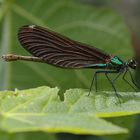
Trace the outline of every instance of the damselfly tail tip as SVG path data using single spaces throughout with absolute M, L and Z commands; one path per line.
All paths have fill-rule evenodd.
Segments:
M 2 59 L 4 59 L 6 61 L 14 61 L 18 59 L 16 55 L 10 54 L 6 54 L 8 55 L 2 55 Z
M 6 56 L 7 55 L 2 55 L 1 58 L 5 60 Z
M 6 61 L 8 61 L 9 57 L 9 55 L 2 55 L 2 57 L 1 58 Z

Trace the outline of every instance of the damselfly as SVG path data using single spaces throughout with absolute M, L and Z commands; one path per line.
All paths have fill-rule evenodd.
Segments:
M 47 63 L 57 67 L 70 69 L 83 68 L 100 69 L 95 72 L 90 86 L 89 93 L 90 94 L 93 84 L 95 81 L 96 92 L 97 90 L 97 75 L 101 73 L 105 74 L 106 77 L 110 83 L 115 92 L 116 96 L 119 97 L 117 91 L 115 87 L 115 82 L 122 73 L 123 75 L 123 80 L 128 84 L 135 90 L 139 88 L 135 82 L 131 73 L 130 68 L 135 70 L 137 66 L 137 62 L 133 59 L 130 59 L 130 60 L 126 62 L 122 61 L 119 57 L 112 55 L 107 54 L 97 48 L 94 47 L 83 43 L 72 40 L 66 37 L 48 29 L 39 26 L 33 25 L 27 25 L 20 28 L 18 33 L 18 37 L 19 41 L 24 48 L 34 56 L 35 57 L 27 56 L 14 55 L 12 54 L 4 55 L 1 57 L 7 61 L 12 61 L 21 60 L 38 62 Z M 127 81 L 125 77 L 128 72 L 132 81 L 133 85 L 128 81 Z M 115 77 L 112 81 L 108 75 L 112 73 L 116 73 Z

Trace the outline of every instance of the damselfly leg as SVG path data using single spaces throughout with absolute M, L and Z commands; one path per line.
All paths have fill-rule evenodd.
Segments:
M 140 91 L 140 88 L 136 83 L 134 79 L 130 70 L 128 70 L 129 74 L 131 78 L 132 83 L 138 88 L 136 89 L 139 89 Z
M 136 91 L 137 91 L 135 87 L 125 78 L 127 73 L 128 73 L 129 70 L 126 70 L 123 75 L 122 79 L 130 86 Z M 131 74 L 131 76 L 132 76 L 132 75 Z M 134 85 L 135 85 L 135 84 L 134 83 Z
M 117 92 L 115 85 L 115 81 L 119 78 L 119 76 L 123 73 L 121 72 L 118 73 L 118 71 L 112 71 L 114 72 L 110 71 L 106 71 L 108 72 L 105 72 L 105 75 L 108 80 L 109 81 L 111 85 L 114 90 L 115 94 L 118 99 L 120 104 L 121 104 L 121 102 L 120 97 L 121 97 Z M 108 74 L 112 74 L 110 73 L 117 73 L 119 74 L 112 80 L 109 78 Z
M 95 81 L 95 88 L 97 92 L 97 74 L 102 73 L 104 73 L 106 77 L 111 85 L 115 92 L 115 94 L 117 97 L 119 101 L 119 103 L 121 103 L 120 99 L 115 86 L 115 84 L 114 86 L 115 82 L 122 73 L 123 72 L 113 71 L 106 70 L 102 71 L 96 71 L 94 74 L 90 87 L 88 95 L 89 96 L 93 85 Z M 114 73 L 118 73 L 118 74 L 112 81 L 109 77 L 108 74 L 113 74 Z
M 91 84 L 89 90 L 88 96 L 89 96 L 93 86 L 94 80 L 95 82 L 95 89 L 97 93 L 97 74 L 101 71 L 96 71 L 93 76 Z

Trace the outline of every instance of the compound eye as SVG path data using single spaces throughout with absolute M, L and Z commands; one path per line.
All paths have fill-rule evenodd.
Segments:
M 134 59 L 130 59 L 132 60 L 129 60 L 128 65 L 130 67 L 133 69 L 136 69 L 137 65 L 136 61 Z
M 132 58 L 130 61 L 131 64 L 134 64 L 135 62 Z
M 130 60 L 130 64 L 135 65 L 136 65 L 136 61 L 132 59 Z

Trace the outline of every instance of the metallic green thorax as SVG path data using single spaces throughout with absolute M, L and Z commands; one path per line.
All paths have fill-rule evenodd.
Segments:
M 124 64 L 124 62 L 116 56 L 114 56 L 110 61 L 107 66 L 108 69 L 113 69 L 117 70 L 118 68 L 118 70 L 122 68 Z
M 117 65 L 122 65 L 124 63 L 116 56 L 112 58 L 110 62 L 111 63 Z

